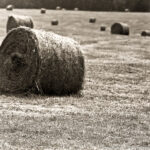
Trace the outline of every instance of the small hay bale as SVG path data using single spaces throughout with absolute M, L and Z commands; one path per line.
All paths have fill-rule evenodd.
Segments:
M 41 14 L 45 14 L 46 13 L 46 9 L 45 8 L 41 8 Z
M 123 23 L 114 23 L 111 27 L 111 33 L 114 34 L 127 35 L 129 35 L 129 26 L 127 24 Z
M 25 27 L 19 27 L 10 31 L 2 43 L 0 50 L 0 92 L 11 93 L 20 93 L 26 91 L 33 91 L 30 89 L 36 89 L 44 94 L 57 94 L 57 95 L 78 93 L 82 88 L 84 77 L 84 57 L 83 57 L 80 45 L 75 41 L 73 39 L 57 35 L 51 32 L 46 32 Z
M 61 10 L 61 8 L 62 7 L 58 6 L 57 5 L 56 10 Z
M 123 11 L 128 12 L 129 12 L 129 9 L 127 8 Z
M 101 31 L 105 31 L 106 30 L 106 26 L 102 25 L 100 28 Z
M 16 15 L 12 15 L 8 17 L 7 26 L 7 32 L 14 28 L 16 28 L 20 26 L 24 26 L 28 27 L 33 28 L 34 25 L 33 24 L 32 18 L 29 16 L 22 16 Z
M 59 21 L 58 23 L 58 20 L 52 20 L 51 23 L 51 25 L 58 25 Z
M 11 11 L 15 8 L 14 7 L 13 5 L 7 5 L 6 8 L 6 10 Z
M 96 22 L 96 18 L 90 18 L 89 21 L 91 23 L 95 23 Z
M 150 30 L 146 30 L 141 32 L 141 36 L 150 36 Z
M 74 8 L 75 11 L 78 11 L 80 9 L 78 8 Z

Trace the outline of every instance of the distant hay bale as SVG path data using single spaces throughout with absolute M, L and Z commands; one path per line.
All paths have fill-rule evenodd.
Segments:
M 13 10 L 14 6 L 12 5 L 7 5 L 6 8 L 6 10 L 11 11 Z
M 45 14 L 46 13 L 46 9 L 45 8 L 41 8 L 41 14 Z
M 146 30 L 141 32 L 141 36 L 150 36 L 150 30 Z
M 61 10 L 61 8 L 62 7 L 58 6 L 57 5 L 56 10 Z
M 78 8 L 74 8 L 75 11 L 78 11 L 80 9 Z
M 90 18 L 89 21 L 91 23 L 95 23 L 96 22 L 96 18 Z
M 106 30 L 106 26 L 102 25 L 100 28 L 101 31 L 105 31 Z
M 58 23 L 58 20 L 52 20 L 51 23 L 51 25 L 58 25 L 59 21 Z
M 114 34 L 127 35 L 129 35 L 129 26 L 127 24 L 123 23 L 114 23 L 111 27 L 111 33 Z
M 123 11 L 128 12 L 129 12 L 129 9 L 127 8 Z
M 16 28 L 20 26 L 24 26 L 28 27 L 33 28 L 34 25 L 33 24 L 32 18 L 29 16 L 24 16 L 16 15 L 12 15 L 8 17 L 7 26 L 7 32 L 14 28 Z
M 72 39 L 65 37 L 60 36 L 55 34 L 51 32 L 46 32 L 25 27 L 19 27 L 10 31 L 2 43 L 0 50 L 0 91 L 10 93 L 19 93 L 33 89 L 37 89 L 37 90 L 44 94 L 57 94 L 57 95 L 78 93 L 82 88 L 84 77 L 84 57 L 83 57 L 80 45 Z

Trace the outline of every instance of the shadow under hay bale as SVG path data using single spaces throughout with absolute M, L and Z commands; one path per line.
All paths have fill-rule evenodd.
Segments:
M 46 13 L 46 9 L 45 8 L 41 8 L 41 14 L 45 14 Z
M 141 36 L 150 36 L 150 30 L 146 30 L 141 32 Z
M 114 23 L 111 27 L 111 33 L 114 34 L 127 35 L 129 35 L 129 26 L 127 24 L 123 23 Z
M 95 23 L 96 22 L 96 18 L 90 18 L 89 21 L 89 23 Z
M 6 10 L 11 11 L 15 8 L 14 7 L 13 5 L 7 5 Z
M 36 89 L 42 93 L 47 94 L 55 94 L 59 95 L 66 94 L 75 94 L 79 92 L 82 88 L 84 77 L 84 57 L 83 57 L 80 45 L 72 39 L 65 37 L 60 36 L 55 34 L 51 32 L 46 32 L 25 27 L 19 27 L 10 31 L 2 43 L 0 50 L 0 91 L 10 93 L 19 93 L 33 89 Z
M 106 25 L 105 27 L 104 25 L 100 27 L 101 32 L 102 31 L 106 31 Z
M 34 27 L 32 19 L 30 16 L 24 16 L 16 15 L 12 15 L 8 17 L 7 26 L 7 32 L 8 32 L 14 28 L 16 28 L 20 26 L 24 26 L 32 28 Z
M 59 24 L 58 20 L 52 20 L 51 23 L 51 25 L 58 25 Z

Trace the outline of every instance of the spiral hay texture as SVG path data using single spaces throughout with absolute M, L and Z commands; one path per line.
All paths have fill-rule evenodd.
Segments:
M 129 26 L 127 24 L 123 23 L 114 23 L 111 27 L 111 33 L 114 34 L 127 35 L 129 35 Z
M 12 15 L 8 17 L 7 26 L 7 31 L 8 33 L 11 29 L 16 28 L 20 26 L 24 26 L 28 27 L 33 28 L 34 25 L 33 24 L 32 18 L 29 16 L 24 16 L 16 15 Z
M 25 27 L 19 27 L 10 31 L 2 43 L 0 50 L 0 91 L 10 93 L 18 93 L 30 90 L 35 88 L 39 91 L 45 94 L 57 94 L 57 95 L 78 93 L 82 88 L 84 77 L 84 58 L 81 51 L 80 47 L 78 43 L 72 39 L 65 37 L 60 36 L 55 34 L 51 32 L 46 32 Z
M 7 5 L 6 10 L 11 11 L 13 10 L 14 6 L 12 5 Z

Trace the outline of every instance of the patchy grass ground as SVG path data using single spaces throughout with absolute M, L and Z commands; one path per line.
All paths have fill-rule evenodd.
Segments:
M 40 10 L 15 10 L 11 12 L 1 9 L 0 12 L 0 41 L 6 36 L 6 28 L 7 16 L 12 13 L 17 14 L 30 15 L 32 16 L 35 24 L 35 28 L 49 31 L 53 31 L 59 34 L 72 37 L 80 42 L 83 48 L 83 52 L 85 56 L 86 70 L 85 83 L 81 96 L 77 95 L 73 96 L 63 97 L 43 96 L 31 95 L 27 97 L 18 95 L 17 96 L 3 95 L 0 96 L 0 149 L 7 150 L 22 150 L 26 149 L 41 150 L 55 149 L 66 150 L 77 150 L 75 149 L 88 150 L 146 150 L 150 149 L 150 62 L 150 37 L 140 37 L 141 30 L 150 29 L 150 14 L 146 13 L 131 13 L 93 12 L 71 11 L 56 11 L 48 10 L 46 14 L 40 14 Z M 110 25 L 117 21 L 127 22 L 130 26 L 131 36 L 110 35 Z M 59 20 L 59 26 L 51 26 L 50 22 L 54 18 Z M 100 24 L 104 24 L 108 27 L 106 32 L 99 32 Z M 98 21 L 94 24 L 88 24 L 89 17 L 96 17 Z

